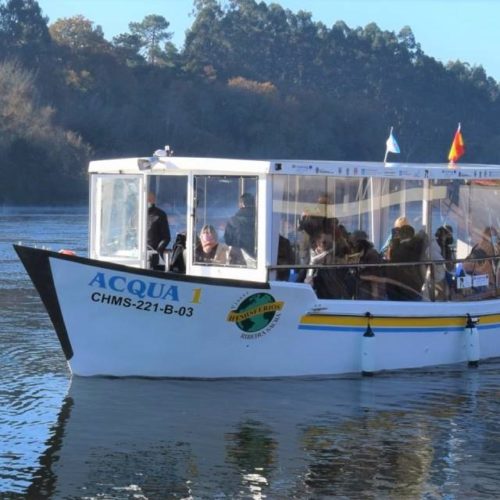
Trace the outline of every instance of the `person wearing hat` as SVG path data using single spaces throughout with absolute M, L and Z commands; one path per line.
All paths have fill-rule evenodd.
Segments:
M 199 234 L 199 242 L 195 250 L 195 262 L 210 263 L 223 265 L 228 263 L 229 253 L 230 248 L 225 243 L 219 243 L 217 233 L 213 225 L 206 224 L 202 228 Z

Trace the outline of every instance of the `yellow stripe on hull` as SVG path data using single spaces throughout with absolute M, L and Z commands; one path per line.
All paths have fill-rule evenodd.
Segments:
M 467 321 L 466 317 L 454 317 L 450 316 L 444 317 L 370 317 L 370 319 L 364 316 L 330 315 L 313 315 L 305 315 L 300 318 L 300 325 L 324 326 L 367 327 L 368 321 L 373 328 L 379 327 L 388 328 L 406 328 L 410 327 L 415 328 L 429 328 L 450 327 L 461 328 L 465 327 Z M 491 325 L 500 323 L 500 314 L 479 316 L 479 326 Z

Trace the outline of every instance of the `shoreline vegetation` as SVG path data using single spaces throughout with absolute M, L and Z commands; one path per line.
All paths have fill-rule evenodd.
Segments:
M 235 0 L 225 4 L 215 0 L 195 0 L 193 21 L 181 48 L 172 44 L 169 20 L 155 14 L 129 24 L 129 31 L 107 41 L 100 26 L 80 15 L 48 22 L 36 0 L 0 0 L 0 205 L 43 204 L 85 204 L 88 196 L 87 165 L 91 159 L 147 155 L 169 143 L 177 155 L 258 158 L 293 158 L 382 161 L 388 132 L 393 125 L 401 150 L 398 161 L 445 162 L 456 123 L 461 122 L 468 149 L 464 161 L 472 163 L 498 163 L 500 147 L 500 85 L 480 67 L 459 61 L 443 64 L 423 52 L 408 25 L 397 33 L 382 30 L 374 23 L 352 29 L 340 20 L 331 26 L 312 21 L 310 12 L 293 12 L 276 4 L 268 5 L 251 0 Z

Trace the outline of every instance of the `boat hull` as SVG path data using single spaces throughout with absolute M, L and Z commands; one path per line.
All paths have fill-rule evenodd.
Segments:
M 480 358 L 500 357 L 500 300 L 452 303 L 365 301 L 319 301 L 309 285 L 284 282 L 259 283 L 195 277 L 144 270 L 38 249 L 16 246 L 16 250 L 39 293 L 53 323 L 72 373 L 83 376 L 123 376 L 199 378 L 311 376 L 366 372 L 366 349 L 371 359 L 370 371 L 412 368 L 465 362 L 469 361 L 467 315 L 480 318 L 477 327 Z M 374 335 L 366 342 L 368 325 Z

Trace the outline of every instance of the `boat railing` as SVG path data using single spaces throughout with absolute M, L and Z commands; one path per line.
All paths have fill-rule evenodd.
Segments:
M 329 296 L 319 293 L 319 298 L 331 298 L 381 300 L 457 301 L 490 299 L 500 296 L 500 287 L 498 282 L 500 277 L 500 256 L 443 260 L 424 260 L 405 262 L 397 262 L 383 261 L 375 263 L 343 262 L 328 264 L 280 264 L 267 266 L 270 279 L 305 282 L 316 288 L 318 276 L 324 280 L 335 281 L 340 288 L 346 287 L 348 293 L 341 293 L 338 297 L 335 291 Z M 467 272 L 464 268 L 464 263 L 474 266 L 487 262 L 491 264 L 489 273 Z M 435 278 L 442 275 L 440 279 Z

